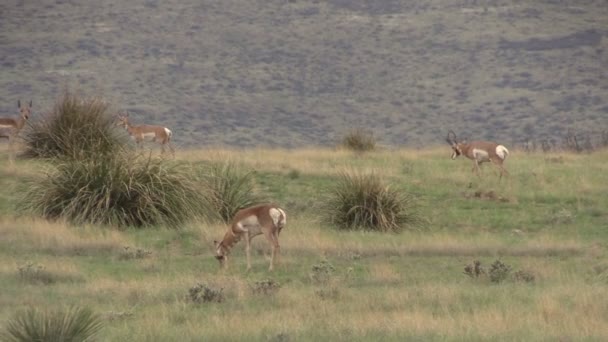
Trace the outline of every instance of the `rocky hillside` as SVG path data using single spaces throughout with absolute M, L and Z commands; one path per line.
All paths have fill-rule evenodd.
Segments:
M 18 98 L 34 100 L 35 115 L 49 109 L 64 89 L 80 90 L 85 95 L 102 95 L 118 109 L 131 111 L 132 121 L 167 125 L 174 131 L 176 143 L 183 146 L 216 145 L 250 146 L 259 145 L 292 147 L 335 144 L 350 128 L 369 128 L 383 144 L 417 146 L 442 143 L 448 128 L 464 137 L 500 140 L 509 145 L 529 138 L 557 138 L 569 130 L 597 133 L 608 128 L 608 8 L 605 1 L 513 0 L 506 1 L 448 0 L 415 1 L 381 0 L 188 0 L 88 1 L 66 0 L 39 1 L 5 0 L 0 5 L 0 115 L 15 115 Z

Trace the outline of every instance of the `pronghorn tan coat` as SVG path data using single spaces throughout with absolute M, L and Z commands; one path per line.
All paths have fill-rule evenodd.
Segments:
M 165 144 L 169 147 L 170 151 L 174 154 L 174 150 L 171 144 L 172 135 L 172 131 L 166 127 L 155 125 L 148 125 L 144 124 L 140 125 L 130 125 L 128 114 L 118 114 L 118 125 L 122 125 L 126 129 L 128 133 L 140 148 L 144 140 L 149 139 L 160 144 L 162 153 L 165 153 Z
M 500 180 L 504 174 L 509 175 L 503 164 L 509 153 L 508 149 L 504 146 L 494 142 L 484 141 L 473 141 L 468 143 L 460 142 L 461 143 L 456 142 L 455 137 L 452 140 L 448 134 L 447 142 L 449 142 L 453 150 L 452 159 L 456 159 L 461 154 L 474 161 L 473 171 L 480 177 L 480 170 L 479 165 L 485 162 L 491 162 L 499 168 L 500 172 Z
M 229 228 L 220 242 L 215 241 L 216 250 L 215 255 L 221 266 L 225 266 L 229 252 L 238 241 L 244 237 L 246 245 L 247 265 L 247 270 L 251 270 L 251 261 L 250 257 L 251 239 L 258 235 L 264 234 L 271 245 L 272 251 L 269 270 L 273 271 L 275 259 L 280 255 L 279 235 L 286 223 L 286 214 L 284 210 L 275 204 L 260 204 L 240 210 L 235 215 Z
M 9 139 L 9 142 L 12 142 L 14 136 L 16 136 L 23 127 L 31 114 L 32 102 L 31 100 L 28 104 L 21 104 L 20 99 L 18 102 L 18 107 L 20 111 L 20 116 L 17 118 L 6 118 L 4 117 L 0 118 L 0 138 L 5 138 Z

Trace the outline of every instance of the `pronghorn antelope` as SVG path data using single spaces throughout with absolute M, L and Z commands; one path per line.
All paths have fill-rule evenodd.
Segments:
M 167 144 L 173 155 L 175 153 L 172 144 L 171 146 L 172 131 L 166 127 L 155 125 L 142 125 L 134 126 L 130 124 L 128 113 L 122 114 L 119 113 L 117 119 L 117 125 L 122 126 L 126 129 L 128 133 L 135 142 L 141 148 L 144 140 L 148 139 L 154 142 L 158 142 L 161 146 L 161 153 L 165 153 L 165 146 Z
M 456 159 L 457 156 L 463 155 L 472 160 L 474 163 L 473 171 L 479 176 L 479 164 L 486 162 L 491 162 L 497 166 L 500 171 L 500 180 L 504 174 L 509 175 L 509 174 L 502 164 L 509 154 L 508 149 L 504 146 L 493 142 L 483 141 L 461 142 L 457 142 L 456 134 L 451 129 L 448 133 L 446 140 L 451 146 L 453 150 L 452 159 Z
M 214 241 L 216 250 L 215 257 L 219 262 L 221 267 L 225 267 L 228 255 L 231 249 L 241 238 L 245 237 L 247 262 L 247 271 L 251 269 L 250 251 L 251 243 L 251 239 L 257 235 L 264 234 L 271 245 L 272 249 L 269 271 L 273 271 L 275 257 L 279 257 L 280 252 L 279 239 L 278 241 L 279 234 L 286 224 L 286 212 L 275 204 L 261 204 L 240 210 L 235 215 L 229 228 L 221 241 Z
M 16 119 L 14 118 L 0 118 L 0 138 L 6 138 L 9 140 L 9 144 L 13 142 L 13 139 L 19 132 L 23 127 L 28 119 L 31 113 L 32 101 L 27 104 L 22 105 L 19 99 L 18 102 L 18 107 L 20 111 L 20 117 Z

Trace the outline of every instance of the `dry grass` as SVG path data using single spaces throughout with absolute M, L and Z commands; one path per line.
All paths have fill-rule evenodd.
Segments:
M 22 251 L 26 250 L 66 256 L 81 255 L 93 255 L 117 252 L 124 246 L 129 244 L 123 233 L 113 230 L 106 230 L 91 226 L 75 227 L 69 226 L 63 222 L 52 223 L 47 221 L 35 219 L 20 219 L 0 218 L 0 233 L 3 237 L 3 244 L 17 246 Z

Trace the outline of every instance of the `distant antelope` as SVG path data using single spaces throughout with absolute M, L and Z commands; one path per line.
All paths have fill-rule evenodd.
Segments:
M 455 159 L 462 154 L 474 162 L 473 172 L 480 176 L 479 171 L 480 170 L 479 165 L 485 162 L 491 162 L 497 166 L 500 171 L 500 180 L 504 174 L 509 175 L 509 174 L 502 164 L 509 154 L 508 149 L 504 146 L 493 142 L 483 141 L 473 141 L 468 143 L 464 142 L 457 142 L 456 134 L 451 129 L 448 133 L 446 140 L 451 146 L 453 150 L 452 159 Z
M 285 211 L 274 204 L 261 204 L 240 210 L 235 215 L 229 228 L 220 242 L 214 241 L 216 250 L 215 257 L 219 262 L 221 267 L 225 267 L 230 249 L 243 237 L 245 237 L 247 261 L 247 271 L 251 269 L 250 251 L 251 239 L 257 235 L 264 234 L 271 245 L 272 250 L 269 271 L 273 271 L 275 256 L 279 257 L 280 252 L 279 239 L 278 241 L 279 234 L 286 224 L 286 215 Z
M 0 118 L 0 138 L 5 138 L 9 140 L 9 144 L 11 144 L 14 138 L 19 132 L 23 127 L 31 114 L 32 100 L 27 104 L 22 105 L 19 99 L 18 101 L 18 107 L 20 111 L 20 115 L 17 119 L 13 118 Z
M 123 114 L 118 114 L 118 120 L 117 125 L 122 126 L 126 129 L 128 133 L 135 142 L 141 148 L 144 140 L 148 139 L 161 145 L 161 153 L 165 153 L 165 146 L 167 144 L 173 155 L 175 153 L 172 144 L 171 146 L 172 131 L 166 127 L 155 125 L 142 125 L 134 126 L 130 124 L 128 113 Z

